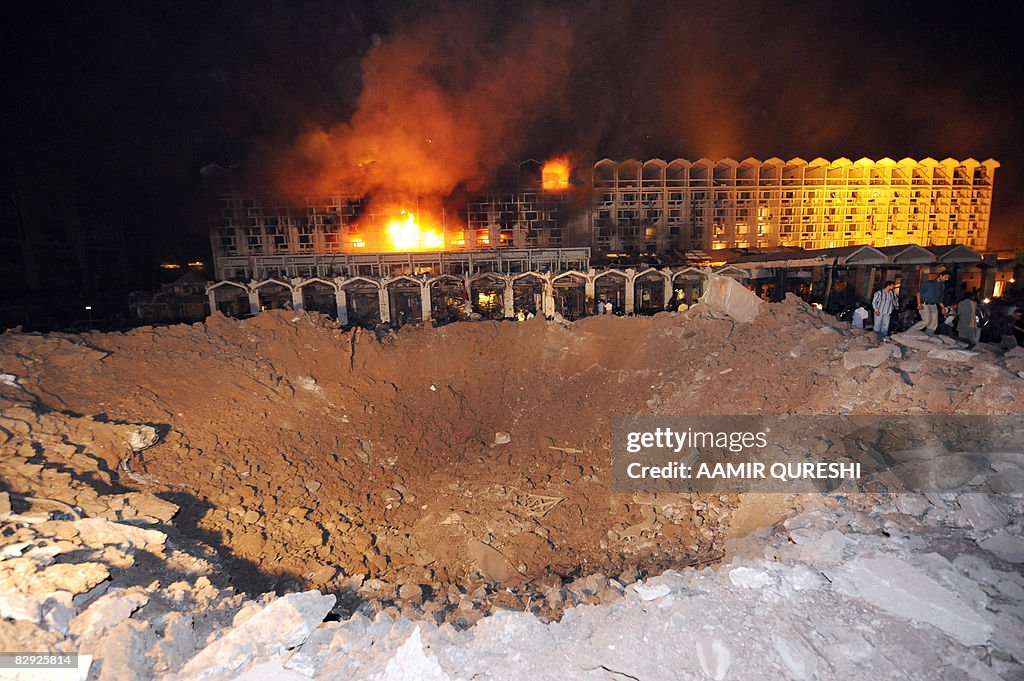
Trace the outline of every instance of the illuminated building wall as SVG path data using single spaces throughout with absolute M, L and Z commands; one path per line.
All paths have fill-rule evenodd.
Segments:
M 276 204 L 233 190 L 220 193 L 211 236 L 215 259 L 243 256 L 272 256 L 368 252 L 396 250 L 385 235 L 387 224 L 397 216 L 373 211 L 375 206 L 400 205 L 397 201 L 379 197 L 372 203 L 363 198 L 343 194 L 307 201 L 304 209 Z M 435 227 L 443 237 L 447 250 L 470 250 L 502 247 L 519 248 L 565 248 L 572 240 L 586 242 L 586 210 L 571 210 L 567 176 L 564 185 L 543 189 L 541 164 L 535 161 L 505 166 L 493 192 L 471 195 L 465 203 L 465 215 L 441 216 Z M 581 224 L 576 238 L 570 238 L 570 226 Z M 409 208 L 421 219 L 419 208 L 414 202 Z
M 448 250 L 592 247 L 598 253 L 651 253 L 728 248 L 774 249 L 781 246 L 817 249 L 855 245 L 881 246 L 907 244 L 934 246 L 961 244 L 976 250 L 986 249 L 996 160 L 861 160 L 746 159 L 741 162 L 727 160 L 601 160 L 588 172 L 565 173 L 554 180 L 543 174 L 544 165 L 534 160 L 506 166 L 492 191 L 469 195 L 463 207 L 433 221 Z M 212 235 L 214 259 L 394 251 L 383 232 L 394 216 L 375 213 L 367 200 L 342 194 L 306 203 L 304 210 L 269 204 L 233 191 L 222 193 Z M 392 204 L 375 196 L 374 206 Z
M 357 197 L 338 196 L 308 201 L 304 211 L 282 205 L 266 204 L 254 197 L 234 192 L 219 195 L 218 213 L 215 218 L 212 236 L 214 256 L 271 255 L 342 252 L 342 245 L 350 235 L 352 220 L 358 214 L 361 203 Z
M 564 178 L 558 179 L 544 176 L 542 164 L 532 160 L 506 167 L 497 183 L 499 189 L 493 192 L 476 194 L 469 198 L 467 207 L 468 237 L 474 240 L 476 247 L 509 246 L 515 248 L 561 248 L 574 245 L 570 243 L 570 229 L 574 212 L 570 204 L 570 186 L 567 166 Z
M 813 160 L 772 158 L 765 161 L 749 158 L 741 162 L 730 159 L 622 161 L 603 160 L 594 165 L 593 180 L 592 245 L 600 252 L 660 252 L 691 249 L 800 247 L 814 249 L 866 244 L 876 246 L 901 244 L 936 245 L 962 244 L 981 251 L 987 246 L 995 161 L 910 159 Z
M 365 198 L 340 194 L 318 199 L 307 199 L 305 207 L 301 208 L 265 202 L 259 198 L 235 191 L 220 194 L 211 237 L 214 257 L 294 255 L 393 250 L 386 245 L 386 224 L 398 216 L 376 211 Z M 463 227 L 459 226 L 449 237 L 449 242 L 462 238 Z M 414 201 L 408 208 L 418 212 L 418 204 Z M 391 201 L 385 200 L 372 205 L 389 205 Z

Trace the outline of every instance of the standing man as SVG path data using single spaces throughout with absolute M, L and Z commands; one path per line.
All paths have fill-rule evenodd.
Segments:
M 872 306 L 874 313 L 874 321 L 873 330 L 883 338 L 887 338 L 889 334 L 890 320 L 891 316 L 897 307 L 898 301 L 897 297 L 894 291 L 895 282 L 891 280 L 886 280 L 881 289 L 875 292 L 872 298 Z
M 936 279 L 927 281 L 922 284 L 917 294 L 918 310 L 921 316 L 921 320 L 910 328 L 911 332 L 922 328 L 928 336 L 934 335 L 939 322 L 940 314 L 945 314 L 945 307 L 943 303 L 945 292 L 945 285 L 950 279 L 949 272 L 944 271 L 939 273 Z
M 978 325 L 977 321 L 978 304 L 973 293 L 965 292 L 962 298 L 957 305 L 957 332 L 960 339 L 966 343 L 966 349 L 972 349 L 979 342 L 981 329 Z

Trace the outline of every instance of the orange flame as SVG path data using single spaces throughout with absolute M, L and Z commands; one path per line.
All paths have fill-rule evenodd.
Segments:
M 544 190 L 563 190 L 568 189 L 569 185 L 570 164 L 567 157 L 562 156 L 552 159 L 545 163 L 542 169 L 542 186 Z
M 407 216 L 403 219 L 392 220 L 387 226 L 386 231 L 393 251 L 439 250 L 444 248 L 444 238 L 436 229 L 421 227 L 417 222 L 414 214 L 402 210 L 401 214 Z

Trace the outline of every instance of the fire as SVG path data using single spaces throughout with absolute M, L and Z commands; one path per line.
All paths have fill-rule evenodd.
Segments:
M 435 229 L 421 227 L 417 222 L 414 214 L 404 211 L 400 212 L 406 218 L 393 220 L 387 225 L 387 235 L 393 251 L 439 250 L 444 248 L 444 238 Z
M 569 181 L 570 165 L 567 157 L 557 157 L 546 162 L 542 169 L 542 187 L 546 190 L 564 190 L 569 188 Z

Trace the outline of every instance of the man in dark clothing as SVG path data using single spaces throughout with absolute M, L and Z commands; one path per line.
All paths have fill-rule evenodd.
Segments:
M 978 306 L 973 293 L 964 293 L 963 297 L 957 306 L 957 333 L 959 338 L 966 343 L 967 349 L 971 349 L 979 342 L 981 330 L 977 323 L 977 316 Z
M 1012 327 L 1013 334 L 1019 346 L 1024 346 L 1024 312 L 1017 310 L 1014 314 L 1014 321 Z
M 933 335 L 939 323 L 940 315 L 945 315 L 946 309 L 943 303 L 946 283 L 950 278 L 950 274 L 946 272 L 940 272 L 937 277 L 922 284 L 917 294 L 918 310 L 922 319 L 908 330 L 913 331 L 923 329 L 927 335 Z

